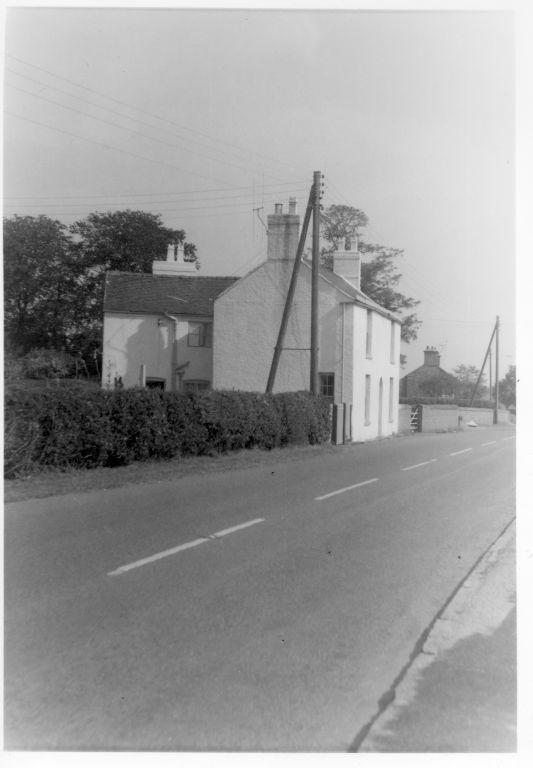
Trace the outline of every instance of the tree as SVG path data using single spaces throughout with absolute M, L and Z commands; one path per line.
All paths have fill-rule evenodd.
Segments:
M 339 205 L 332 205 L 321 214 L 321 235 L 329 245 L 321 250 L 321 264 L 332 271 L 333 267 L 333 253 L 346 242 L 347 247 L 351 247 L 355 238 L 359 252 L 370 257 L 367 261 L 361 261 L 361 291 L 381 305 L 391 311 L 402 315 L 402 340 L 407 342 L 415 340 L 421 323 L 414 312 L 405 312 L 416 307 L 420 302 L 396 290 L 402 275 L 396 271 L 395 260 L 403 255 L 402 250 L 370 243 L 364 240 L 361 231 L 368 223 L 368 218 L 364 212 L 351 206 Z
M 34 348 L 51 348 L 60 350 L 66 347 L 76 321 L 77 309 L 76 290 L 81 274 L 80 265 L 73 256 L 67 228 L 58 221 L 42 215 L 37 217 L 27 216 L 4 219 L 4 302 L 6 343 L 9 349 L 26 352 Z
M 479 369 L 472 365 L 462 364 L 454 368 L 453 372 L 457 381 L 457 387 L 456 394 L 458 399 L 471 399 L 474 389 L 480 373 Z M 488 390 L 485 384 L 485 375 L 483 375 L 478 386 L 476 393 L 477 398 L 481 399 L 487 395 Z
M 507 407 L 516 407 L 516 365 L 510 365 L 504 378 L 499 383 L 499 400 Z
M 169 243 L 184 244 L 185 255 L 188 260 L 197 262 L 196 246 L 190 243 L 185 243 L 185 231 L 167 228 L 162 224 L 160 215 L 141 211 L 126 210 L 103 213 L 91 213 L 88 217 L 73 224 L 70 229 L 76 239 L 76 249 L 82 256 L 86 267 L 99 274 L 109 270 L 151 273 L 153 260 L 164 258 Z
M 185 242 L 185 231 L 166 228 L 158 215 L 128 210 L 92 214 L 68 228 L 60 222 L 43 215 L 36 217 L 27 216 L 4 219 L 4 267 L 6 344 L 12 350 L 22 354 L 34 349 L 54 349 L 75 355 L 82 365 L 97 372 L 95 358 L 101 343 L 103 295 L 106 270 L 151 272 L 153 259 L 164 258 L 169 243 L 184 244 L 185 257 L 197 263 L 195 244 Z

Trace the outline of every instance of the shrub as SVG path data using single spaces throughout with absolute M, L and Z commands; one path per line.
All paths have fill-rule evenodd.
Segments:
M 305 392 L 270 395 L 233 391 L 212 391 L 190 395 L 142 389 L 109 391 L 82 389 L 75 387 L 48 388 L 44 386 L 32 389 L 19 384 L 7 388 L 5 401 L 6 421 L 5 473 L 9 478 L 39 464 L 60 468 L 77 467 L 117 466 L 153 458 L 168 459 L 176 456 L 197 455 L 255 447 L 266 449 L 289 444 L 317 443 L 327 441 L 330 435 L 330 408 L 326 399 L 313 397 Z
M 21 359 L 24 376 L 30 379 L 40 379 L 67 378 L 76 374 L 76 359 L 68 354 L 54 350 L 40 349 L 36 349 L 25 354 Z

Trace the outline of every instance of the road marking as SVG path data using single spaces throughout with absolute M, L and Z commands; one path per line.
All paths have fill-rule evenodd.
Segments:
M 515 439 L 515 436 L 511 436 L 509 437 L 503 438 L 504 441 L 511 440 Z
M 120 567 L 113 571 L 107 573 L 108 576 L 115 576 L 145 565 L 152 562 L 168 557 L 177 553 L 200 545 L 207 542 L 212 539 L 216 539 L 264 521 L 264 519 L 260 518 L 226 529 L 217 532 L 209 536 L 196 539 L 177 546 L 167 550 L 162 551 L 153 555 Z
M 459 451 L 453 452 L 448 455 L 453 456 L 454 456 L 471 451 L 473 449 L 471 448 L 467 448 Z
M 172 555 L 184 550 L 190 549 L 208 541 L 208 538 L 200 538 L 153 555 L 134 562 L 120 567 L 113 571 L 108 573 L 107 575 L 112 576 L 126 572 L 130 570 Z
M 331 497 L 348 491 L 368 484 L 376 482 L 379 478 L 374 478 L 337 490 L 332 492 L 315 498 L 316 501 L 320 501 Z
M 430 459 L 432 460 L 425 461 L 408 467 L 402 468 L 402 471 L 407 471 L 424 466 L 436 461 L 436 459 Z
M 480 444 L 483 446 L 491 445 L 492 444 L 496 444 L 497 441 L 495 440 L 491 441 L 490 441 Z
M 214 539 L 222 537 L 237 531 L 259 523 L 264 522 L 264 518 L 259 518 L 248 522 L 219 531 L 209 536 L 209 539 Z

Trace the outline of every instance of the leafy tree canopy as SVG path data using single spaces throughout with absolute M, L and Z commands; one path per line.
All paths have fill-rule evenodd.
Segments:
M 475 386 L 479 376 L 480 370 L 473 365 L 461 364 L 453 369 L 453 373 L 457 380 L 457 397 L 465 399 L 471 397 L 474 391 Z M 488 389 L 485 384 L 485 375 L 483 374 L 477 389 L 476 396 L 480 398 L 484 397 L 488 393 Z
M 417 317 L 415 312 L 411 312 L 420 302 L 414 298 L 405 296 L 397 289 L 401 276 L 396 267 L 395 260 L 403 255 L 402 250 L 369 243 L 360 232 L 368 223 L 368 218 L 364 212 L 354 207 L 342 205 L 331 205 L 321 215 L 321 235 L 329 245 L 321 250 L 321 260 L 323 267 L 333 270 L 333 253 L 345 244 L 348 248 L 353 247 L 355 238 L 359 251 L 369 257 L 361 265 L 361 290 L 380 305 L 402 316 L 402 340 L 408 342 L 416 339 L 421 322 Z
M 27 216 L 4 219 L 4 253 L 5 329 L 7 346 L 19 352 L 42 348 L 62 350 L 82 357 L 93 369 L 96 352 L 101 343 L 102 311 L 105 274 L 107 270 L 151 272 L 153 260 L 165 258 L 169 243 L 184 244 L 185 257 L 198 264 L 195 244 L 185 242 L 185 231 L 171 229 L 164 226 L 159 215 L 138 211 L 125 210 L 105 213 L 93 213 L 68 228 L 60 222 L 43 215 L 36 217 Z
M 141 211 L 126 210 L 106 213 L 92 213 L 85 219 L 77 222 L 69 229 L 76 238 L 76 248 L 83 258 L 85 265 L 101 271 L 110 270 L 151 273 L 153 260 L 165 258 L 168 243 L 181 244 L 185 242 L 185 231 L 167 228 L 162 224 L 160 215 Z M 196 245 L 185 243 L 184 251 L 188 259 L 196 261 Z
M 6 343 L 12 348 L 24 352 L 36 347 L 62 349 L 66 344 L 77 314 L 78 304 L 77 288 L 81 273 L 79 262 L 73 256 L 68 230 L 61 222 L 42 215 L 37 217 L 19 216 L 4 220 L 4 308 Z

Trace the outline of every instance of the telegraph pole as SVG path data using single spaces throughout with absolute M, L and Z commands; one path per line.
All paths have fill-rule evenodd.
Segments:
M 495 336 L 495 397 L 494 424 L 498 424 L 499 396 L 499 331 L 500 323 L 499 316 L 496 317 Z
M 280 327 L 272 361 L 266 388 L 266 393 L 271 393 L 273 389 L 279 361 L 283 347 L 283 343 L 293 300 L 298 276 L 309 223 L 313 211 L 314 189 L 312 185 L 310 192 L 302 229 L 298 245 L 290 283 Z
M 312 273 L 311 296 L 311 317 L 310 340 L 310 390 L 312 394 L 317 395 L 319 391 L 318 362 L 318 345 L 319 331 L 318 327 L 319 265 L 320 208 L 321 171 L 315 171 L 313 175 L 313 218 L 312 241 Z
M 496 379 L 496 411 L 497 413 L 499 389 L 497 385 L 498 373 L 498 345 L 499 323 L 499 316 L 497 316 L 494 328 L 492 332 L 485 356 L 470 400 L 470 406 L 472 406 L 482 377 L 487 360 L 490 354 L 493 340 L 496 336 L 496 369 L 495 373 Z M 497 423 L 496 419 L 493 423 Z M 497 419 L 496 415 L 494 418 Z

